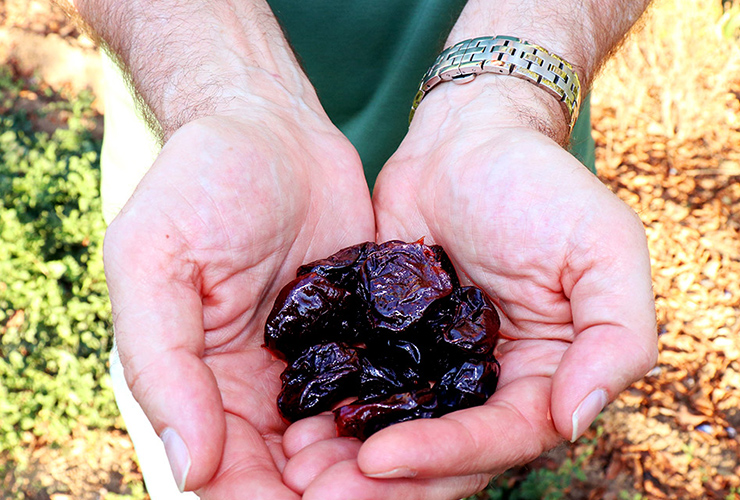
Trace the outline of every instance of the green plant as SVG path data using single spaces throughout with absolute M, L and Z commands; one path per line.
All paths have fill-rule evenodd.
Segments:
M 105 228 L 100 209 L 98 158 L 101 145 L 84 125 L 90 112 L 91 95 L 83 96 L 73 102 L 62 101 L 54 105 L 53 111 L 66 113 L 68 126 L 49 134 L 35 131 L 30 116 L 18 104 L 22 86 L 4 70 L 0 72 L 3 114 L 0 118 L 0 451 L 20 460 L 19 446 L 35 439 L 55 444 L 78 426 L 111 427 L 117 413 L 106 368 L 111 339 L 110 316 L 101 255 L 102 240 Z
M 644 496 L 643 495 L 639 493 L 635 493 L 633 494 L 627 491 L 623 490 L 619 492 L 619 499 L 622 500 L 646 500 Z
M 720 29 L 723 37 L 730 39 L 736 39 L 740 38 L 740 3 L 729 5 L 728 7 L 724 12 L 719 22 Z
M 582 438 L 578 441 L 579 451 L 574 459 L 567 458 L 556 470 L 543 468 L 531 470 L 523 480 L 511 485 L 509 479 L 506 474 L 494 479 L 488 489 L 469 500 L 475 499 L 482 500 L 560 500 L 566 498 L 569 490 L 576 481 L 586 482 L 587 478 L 583 469 L 583 465 L 594 452 L 597 441 L 603 433 L 603 427 L 598 426 L 595 437 L 590 439 Z
M 692 462 L 695 454 L 696 446 L 694 442 L 691 442 L 680 445 L 685 457 L 686 457 L 688 463 Z

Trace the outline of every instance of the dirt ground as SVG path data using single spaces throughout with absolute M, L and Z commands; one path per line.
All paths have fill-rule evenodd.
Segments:
M 699 0 L 660 0 L 637 33 L 606 68 L 593 90 L 593 117 L 599 175 L 612 190 L 638 212 L 645 226 L 652 257 L 661 354 L 657 366 L 610 405 L 580 444 L 560 447 L 529 465 L 511 472 L 511 482 L 538 467 L 557 469 L 565 459 L 587 456 L 582 465 L 586 480 L 576 480 L 566 492 L 566 499 L 740 499 L 740 220 L 740 42 L 716 34 L 714 20 L 706 18 L 708 10 Z M 6 0 L 0 4 L 0 61 L 28 78 L 40 78 L 55 88 L 99 90 L 99 60 L 94 45 L 45 0 Z M 63 449 L 40 447 L 34 450 L 28 471 L 0 471 L 0 498 L 5 487 L 24 492 L 26 499 L 99 499 L 110 493 L 126 495 L 140 479 L 132 447 L 124 432 L 73 436 Z M 687 58 L 697 45 L 713 57 Z

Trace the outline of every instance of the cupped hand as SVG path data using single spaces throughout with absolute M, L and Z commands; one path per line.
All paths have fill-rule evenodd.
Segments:
M 421 105 L 407 136 L 378 179 L 373 197 L 379 241 L 398 239 L 413 241 L 423 236 L 446 249 L 463 281 L 471 282 L 487 291 L 497 304 L 502 317 L 501 340 L 496 350 L 502 373 L 496 394 L 483 406 L 455 412 L 438 419 L 420 420 L 396 424 L 372 436 L 361 446 L 346 439 L 331 439 L 330 419 L 296 424 L 286 434 L 285 447 L 291 459 L 286 468 L 286 481 L 304 492 L 304 499 L 377 498 L 455 499 L 479 491 L 493 475 L 532 459 L 565 439 L 575 440 L 618 393 L 647 372 L 656 362 L 657 346 L 649 257 L 643 228 L 637 216 L 561 146 L 515 117 L 501 91 L 487 88 L 470 100 L 445 95 L 461 91 L 449 83 L 434 90 Z
M 286 460 L 281 444 L 286 425 L 278 414 L 275 402 L 284 365 L 262 348 L 264 322 L 279 289 L 292 279 L 299 264 L 323 257 L 351 244 L 374 239 L 375 233 L 371 203 L 359 158 L 349 142 L 320 114 L 305 106 L 279 107 L 259 103 L 237 115 L 204 117 L 182 127 L 168 140 L 162 152 L 106 235 L 105 258 L 117 343 L 128 384 L 159 435 L 164 439 L 179 487 L 198 491 L 203 498 L 299 498 L 283 484 L 281 472 Z

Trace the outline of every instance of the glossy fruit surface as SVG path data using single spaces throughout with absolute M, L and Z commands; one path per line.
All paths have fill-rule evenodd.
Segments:
M 332 409 L 345 398 L 359 397 L 357 401 L 334 410 L 339 435 L 364 439 L 388 425 L 412 419 L 436 417 L 455 410 L 485 403 L 496 389 L 500 367 L 493 354 L 500 322 L 495 307 L 483 291 L 476 287 L 461 287 L 452 263 L 441 246 L 426 246 L 422 240 L 411 243 L 393 240 L 380 244 L 368 242 L 343 249 L 331 256 L 302 266 L 297 271 L 297 277 L 280 292 L 265 326 L 265 347 L 289 364 L 281 376 L 283 387 L 278 399 L 278 407 L 284 418 L 291 422 Z

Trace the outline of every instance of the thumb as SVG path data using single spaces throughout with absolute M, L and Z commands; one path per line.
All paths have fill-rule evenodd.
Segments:
M 603 408 L 623 390 L 646 374 L 655 364 L 658 357 L 655 311 L 651 283 L 650 260 L 642 227 L 626 225 L 620 232 L 618 223 L 610 226 L 611 234 L 602 238 L 596 258 L 585 260 L 586 264 L 571 274 L 577 276 L 569 295 L 571 304 L 575 338 L 565 353 L 553 377 L 551 408 L 554 422 L 558 431 L 564 438 L 574 441 L 587 429 Z
M 658 353 L 650 344 L 646 332 L 632 331 L 622 326 L 610 325 L 595 325 L 580 334 L 565 353 L 553 378 L 551 409 L 555 425 L 559 433 L 568 440 L 574 441 L 582 435 L 608 403 L 632 383 L 642 377 L 654 366 Z
M 153 233 L 123 231 L 114 221 L 106 236 L 104 249 L 107 278 L 113 312 L 116 340 L 126 380 L 134 396 L 164 444 L 175 480 L 181 491 L 198 489 L 212 478 L 220 462 L 225 434 L 225 419 L 220 394 L 214 374 L 202 359 L 204 348 L 204 331 L 202 321 L 202 302 L 193 277 L 182 275 L 194 269 L 175 264 L 176 249 L 157 243 Z

